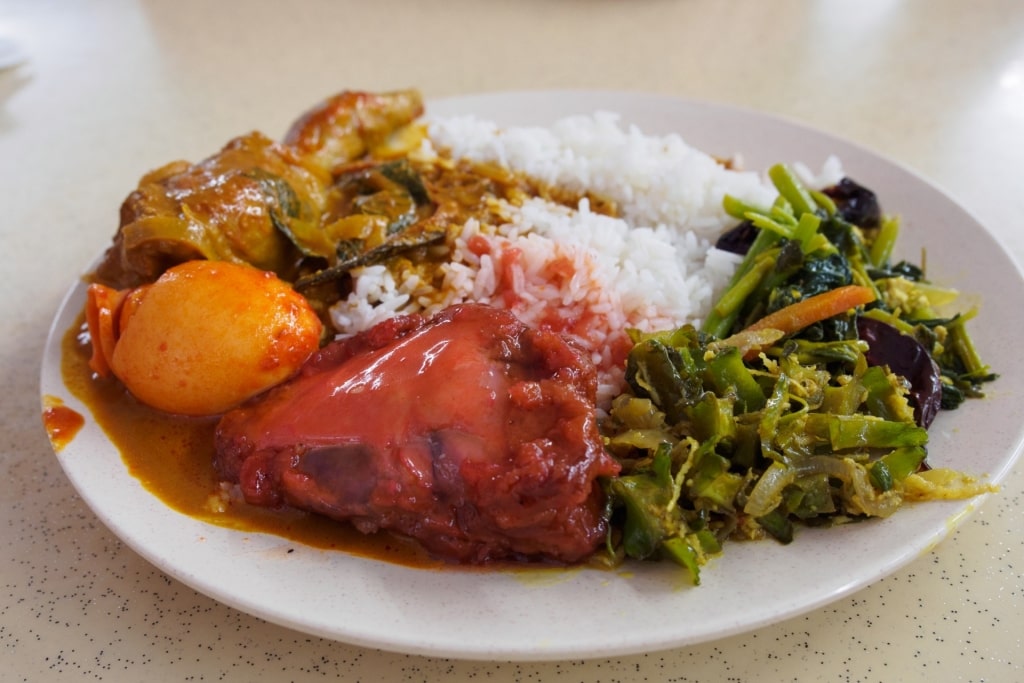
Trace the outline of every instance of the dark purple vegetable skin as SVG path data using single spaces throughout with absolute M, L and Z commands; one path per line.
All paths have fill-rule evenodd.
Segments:
M 847 222 L 863 228 L 871 228 L 879 226 L 882 215 L 880 205 L 874 192 L 845 176 L 838 183 L 823 190 L 835 203 L 838 217 Z M 750 220 L 745 220 L 722 234 L 716 242 L 716 248 L 741 255 L 746 254 L 759 231 Z
M 877 227 L 880 223 L 882 215 L 880 205 L 874 192 L 849 178 L 843 178 L 836 184 L 822 191 L 835 201 L 838 215 L 844 220 L 862 228 L 870 228 Z
M 718 239 L 715 246 L 721 250 L 741 255 L 745 255 L 748 251 L 756 236 L 759 230 L 751 221 L 744 221 L 723 233 Z
M 919 426 L 928 428 L 941 408 L 942 387 L 939 368 L 926 349 L 916 339 L 902 333 L 891 325 L 870 318 L 858 317 L 857 322 L 858 336 L 869 344 L 869 350 L 864 354 L 869 365 L 888 366 L 890 371 L 907 379 L 911 383 L 910 401 L 914 408 L 915 419 Z

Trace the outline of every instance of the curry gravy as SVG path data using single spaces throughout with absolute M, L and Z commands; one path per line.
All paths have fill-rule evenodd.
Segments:
M 54 450 L 59 452 L 69 443 L 71 442 L 84 425 L 84 417 L 77 412 L 63 404 L 59 398 L 51 396 L 44 396 L 43 424 Z
M 144 487 L 168 506 L 186 515 L 220 526 L 248 532 L 270 533 L 312 547 L 335 550 L 420 568 L 435 568 L 447 565 L 432 558 L 413 541 L 385 533 L 364 535 L 347 524 L 292 509 L 269 509 L 249 505 L 236 496 L 225 496 L 213 469 L 215 418 L 193 418 L 166 414 L 149 408 L 136 401 L 116 379 L 100 379 L 93 374 L 88 365 L 91 348 L 84 340 L 84 314 L 65 334 L 62 341 L 62 377 L 67 388 L 89 408 L 93 417 L 119 452 L 128 470 Z
M 91 349 L 83 313 L 62 339 L 62 375 L 67 388 L 90 409 L 90 413 L 119 452 L 130 473 L 151 493 L 175 510 L 205 522 L 242 531 L 269 533 L 313 547 L 338 550 L 419 568 L 449 566 L 431 557 L 413 540 L 385 532 L 366 536 L 345 523 L 290 508 L 272 509 L 246 504 L 239 494 L 219 482 L 213 468 L 215 431 L 218 418 L 197 418 L 168 414 L 148 407 L 136 401 L 116 378 L 98 378 L 88 366 Z M 534 195 L 574 207 L 585 196 L 593 211 L 616 216 L 617 208 L 612 201 L 590 193 L 583 195 L 551 187 L 493 165 L 449 160 L 417 168 L 451 214 L 448 218 L 460 224 L 472 216 L 488 225 L 504 221 L 493 200 L 500 198 L 517 204 Z M 425 282 L 435 278 L 440 258 L 432 258 L 429 246 L 421 246 L 393 257 L 400 266 L 421 269 Z M 315 308 L 324 312 L 338 295 L 332 284 L 330 296 L 321 301 L 318 287 L 303 292 Z M 68 417 L 57 411 L 50 416 L 51 441 L 70 440 L 57 421 Z M 553 565 L 498 562 L 488 566 L 509 569 L 539 569 Z

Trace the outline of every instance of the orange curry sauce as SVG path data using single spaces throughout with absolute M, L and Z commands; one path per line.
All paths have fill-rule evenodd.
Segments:
M 87 366 L 92 347 L 82 341 L 89 336 L 83 333 L 84 315 L 65 334 L 62 341 L 62 377 L 67 388 L 89 408 L 93 417 L 117 449 L 130 472 L 149 491 L 170 507 L 189 516 L 217 525 L 243 531 L 269 533 L 313 547 L 337 550 L 420 568 L 441 567 L 445 564 L 428 556 L 415 542 L 386 533 L 365 536 L 346 524 L 291 509 L 270 509 L 251 506 L 235 498 L 225 500 L 213 469 L 215 418 L 190 418 L 159 412 L 137 402 L 116 379 L 98 379 Z M 83 422 L 83 417 L 54 401 L 44 411 L 44 423 L 56 449 L 71 441 Z
M 74 410 L 68 407 L 57 397 L 44 396 L 43 424 L 53 447 L 56 451 L 62 450 L 67 444 L 71 442 L 80 429 L 84 426 L 84 417 Z

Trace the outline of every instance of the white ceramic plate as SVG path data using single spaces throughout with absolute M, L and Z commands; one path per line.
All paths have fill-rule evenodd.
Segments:
M 538 573 L 418 570 L 302 546 L 274 536 L 243 533 L 201 523 L 168 509 L 128 474 L 116 450 L 92 420 L 57 456 L 68 477 L 99 518 L 132 548 L 169 575 L 207 595 L 246 612 L 304 632 L 361 645 L 418 654 L 488 660 L 532 660 L 610 656 L 691 644 L 754 629 L 819 607 L 866 586 L 927 552 L 980 502 L 930 503 L 906 508 L 890 519 L 829 530 L 802 530 L 788 548 L 772 542 L 732 544 L 703 571 L 703 585 L 689 588 L 676 567 L 665 564 L 631 565 L 622 573 L 580 569 Z M 890 161 L 836 138 L 758 113 L 645 94 L 589 92 L 535 92 L 473 96 L 431 102 L 430 114 L 472 113 L 507 124 L 547 124 L 564 115 L 611 110 L 650 133 L 678 132 L 691 144 L 721 157 L 741 152 L 748 168 L 763 168 L 778 161 L 802 161 L 815 169 L 830 153 L 839 155 L 849 175 L 879 192 L 885 209 L 903 215 L 902 253 L 916 262 L 926 244 L 930 276 L 974 295 L 982 306 L 972 330 L 983 357 L 1002 374 L 987 398 L 939 416 L 932 429 L 930 462 L 1002 479 L 1023 446 L 1019 387 L 1024 386 L 1024 359 L 999 340 L 1024 338 L 1024 318 L 1018 309 L 1024 281 L 1012 259 L 973 217 L 938 189 Z M 63 385 L 60 375 L 60 338 L 84 303 L 84 287 L 75 285 L 55 318 L 44 356 L 41 391 L 88 415 Z

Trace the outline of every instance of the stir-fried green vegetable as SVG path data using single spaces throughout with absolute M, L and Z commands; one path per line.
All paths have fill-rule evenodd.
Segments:
M 900 225 L 895 218 L 881 216 L 870 192 L 848 183 L 822 192 L 808 190 L 785 166 L 775 166 L 769 174 L 780 194 L 774 206 L 762 211 L 727 196 L 725 206 L 753 238 L 731 282 L 700 329 L 690 325 L 653 334 L 631 333 L 634 344 L 626 365 L 627 392 L 615 399 L 603 427 L 607 448 L 622 462 L 623 474 L 608 483 L 609 513 L 615 521 L 607 543 L 611 558 L 671 559 L 687 568 L 696 583 L 702 565 L 727 539 L 771 537 L 789 543 L 798 524 L 821 525 L 891 515 L 904 501 L 971 496 L 991 489 L 960 474 L 926 467 L 928 425 L 940 408 L 954 408 L 963 398 L 981 395 L 980 385 L 996 377 L 980 359 L 964 324 L 971 314 L 942 318 L 935 311 L 955 298 L 955 292 L 930 285 L 919 267 L 890 261 Z

